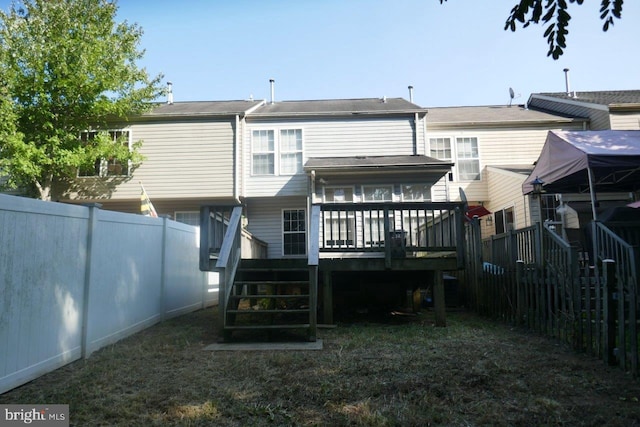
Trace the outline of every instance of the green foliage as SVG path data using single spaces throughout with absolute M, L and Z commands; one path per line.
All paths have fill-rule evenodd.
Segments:
M 115 2 L 104 0 L 23 0 L 22 3 L 14 3 L 7 12 L 0 11 L 0 81 L 5 88 L 0 128 L 14 137 L 7 138 L 0 134 L 0 164 L 9 177 L 8 185 L 31 190 L 41 198 L 49 199 L 53 183 L 74 177 L 78 168 L 94 163 L 97 157 L 114 158 L 123 163 L 140 163 L 141 157 L 135 148 L 131 151 L 103 135 L 87 144 L 80 142 L 79 135 L 86 130 L 109 130 L 109 122 L 126 120 L 127 116 L 145 111 L 162 92 L 160 77 L 150 78 L 145 69 L 138 68 L 136 62 L 145 54 L 138 47 L 143 31 L 135 24 L 115 23 L 117 8 Z
M 548 24 L 544 33 L 549 47 L 547 55 L 557 59 L 563 54 L 566 47 L 569 23 L 571 16 L 568 11 L 569 4 L 583 5 L 584 0 L 520 0 L 512 9 L 504 27 L 505 30 L 515 31 L 519 23 L 524 29 L 532 23 L 537 24 Z M 614 23 L 614 18 L 620 19 L 624 0 L 601 0 L 600 17 L 603 21 L 603 31 L 607 31 Z M 448 0 L 440 0 L 441 4 Z

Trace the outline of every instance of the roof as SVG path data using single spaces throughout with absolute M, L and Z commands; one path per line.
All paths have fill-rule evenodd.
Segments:
M 205 101 L 183 102 L 177 102 L 170 104 L 161 104 L 149 111 L 141 116 L 145 117 L 169 117 L 184 116 L 184 117 L 221 115 L 222 116 L 231 116 L 244 113 L 260 105 L 265 101 L 243 100 L 237 100 L 233 101 Z
M 569 101 L 577 101 L 607 106 L 613 106 L 635 104 L 640 104 L 640 90 L 615 90 L 613 91 L 598 91 L 574 92 L 568 96 L 566 92 L 552 93 L 545 93 L 533 94 L 530 96 L 534 97 L 537 95 L 556 98 Z
M 426 118 L 427 124 L 501 124 L 505 125 L 519 123 L 554 122 L 569 122 L 585 119 L 572 117 L 535 110 L 526 109 L 523 105 L 501 106 L 477 106 L 455 107 L 441 107 L 429 108 Z
M 486 165 L 490 167 L 510 172 L 521 174 L 529 175 L 534 168 L 533 164 L 529 165 Z
M 523 194 L 529 194 L 533 189 L 531 182 L 537 177 L 544 181 L 544 189 L 549 192 L 560 193 L 576 193 L 588 191 L 590 183 L 589 174 L 597 192 L 618 192 L 635 191 L 640 189 L 640 131 L 606 130 L 604 131 L 549 131 L 544 145 L 535 167 L 523 184 Z
M 361 99 L 338 99 L 316 100 L 286 101 L 281 101 L 272 103 L 268 103 L 254 112 L 251 116 L 281 116 L 304 115 L 340 115 L 363 114 L 377 114 L 426 113 L 425 109 L 402 98 L 363 98 Z
M 449 168 L 454 164 L 430 157 L 421 155 L 394 155 L 392 156 L 364 156 L 342 157 L 309 158 L 304 167 L 306 170 L 323 169 L 354 168 L 370 168 L 393 167 L 409 167 L 432 166 L 445 167 Z

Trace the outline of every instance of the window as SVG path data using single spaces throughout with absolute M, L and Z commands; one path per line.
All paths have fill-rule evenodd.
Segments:
M 385 238 L 384 215 L 383 211 L 371 211 L 364 217 L 364 232 L 365 246 L 370 247 L 376 247 L 384 244 Z
M 274 135 L 274 130 L 254 130 L 252 136 L 252 159 L 253 163 L 252 170 L 252 175 L 273 175 L 275 170 Z
M 303 138 L 301 129 L 281 129 L 278 131 L 271 129 L 267 130 L 254 130 L 252 133 L 252 175 L 294 175 L 303 171 Z
M 456 164 L 458 171 L 458 176 L 459 180 L 463 181 L 480 180 L 480 173 L 478 147 L 477 138 L 473 137 L 465 137 L 463 138 L 456 138 L 457 159 Z
M 353 188 L 345 187 L 324 187 L 324 198 L 325 202 L 329 203 L 334 202 L 353 202 Z
M 448 137 L 429 138 L 430 153 L 431 157 L 446 161 L 455 161 L 455 167 L 457 171 L 457 179 L 461 181 L 467 181 L 480 180 L 480 170 L 478 144 L 478 139 L 475 137 L 459 137 L 455 138 L 455 148 L 451 145 L 452 138 Z
M 79 167 L 78 176 L 84 177 L 129 176 L 129 166 L 128 162 L 121 162 L 115 158 L 97 158 L 92 166 Z M 85 144 L 89 144 L 98 138 L 106 138 L 116 144 L 120 144 L 130 150 L 130 131 L 112 131 L 104 132 L 90 131 L 88 132 L 82 132 L 79 139 Z
M 356 234 L 355 227 L 355 221 L 354 214 L 351 212 L 330 211 L 326 213 L 324 225 L 324 235 L 327 247 L 338 247 L 353 246 L 354 244 Z
M 363 186 L 363 197 L 365 202 L 383 202 L 392 201 L 392 197 L 393 191 L 392 186 Z
M 304 209 L 297 209 L 295 210 L 283 210 L 283 255 L 306 255 L 306 218 Z
M 426 184 L 406 184 L 402 186 L 402 197 L 403 201 L 427 201 L 431 200 L 431 186 Z
M 495 218 L 495 234 L 507 233 L 506 232 L 514 229 L 514 211 L 513 207 L 509 207 L 495 212 L 494 216 Z
M 280 131 L 280 175 L 290 175 L 302 172 L 302 149 L 302 133 L 301 129 L 288 129 Z
M 452 160 L 451 146 L 451 142 L 450 138 L 430 138 L 430 156 L 442 160 Z

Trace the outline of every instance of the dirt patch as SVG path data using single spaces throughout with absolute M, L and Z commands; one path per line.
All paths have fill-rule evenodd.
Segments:
M 640 425 L 640 382 L 622 372 L 586 355 L 576 354 L 557 342 L 465 313 L 449 313 L 447 328 L 434 328 L 432 312 L 413 316 L 360 316 L 339 324 L 337 328 L 319 330 L 319 336 L 325 343 L 322 351 L 209 352 L 203 348 L 216 341 L 215 328 L 217 313 L 210 309 L 167 321 L 95 353 L 87 360 L 78 361 L 0 396 L 0 403 L 69 403 L 72 425 L 217 425 L 221 426 L 304 425 L 364 425 L 369 426 L 486 425 L 523 426 L 540 425 L 627 426 Z

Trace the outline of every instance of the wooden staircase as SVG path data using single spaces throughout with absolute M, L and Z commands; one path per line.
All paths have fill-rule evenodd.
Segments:
M 227 307 L 220 307 L 222 311 L 222 339 L 226 342 L 233 339 L 264 340 L 293 340 L 296 334 L 310 341 L 316 341 L 315 299 L 311 290 L 309 266 L 306 259 L 241 259 L 229 294 Z

